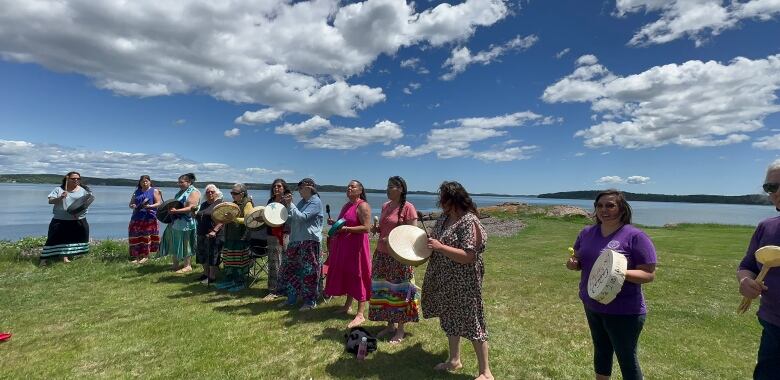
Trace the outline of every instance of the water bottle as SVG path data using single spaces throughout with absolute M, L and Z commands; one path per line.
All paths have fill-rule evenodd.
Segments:
M 357 359 L 360 360 L 364 360 L 366 356 L 367 352 L 367 337 L 362 337 L 357 352 Z

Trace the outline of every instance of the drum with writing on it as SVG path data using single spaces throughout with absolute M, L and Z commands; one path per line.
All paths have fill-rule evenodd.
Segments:
M 587 288 L 589 297 L 603 304 L 608 304 L 614 300 L 622 288 L 625 278 L 627 267 L 627 260 L 624 255 L 611 249 L 605 249 L 599 256 L 593 266 L 588 279 Z

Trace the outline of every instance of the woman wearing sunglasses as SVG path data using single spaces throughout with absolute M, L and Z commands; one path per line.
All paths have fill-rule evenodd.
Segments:
M 595 379 L 600 380 L 609 379 L 611 375 L 613 353 L 617 358 L 624 380 L 643 378 L 637 355 L 638 340 L 646 318 L 647 311 L 641 285 L 654 280 L 657 259 L 654 245 L 645 233 L 631 224 L 632 210 L 621 191 L 611 189 L 598 193 L 594 202 L 596 224 L 586 227 L 581 231 L 574 244 L 576 255 L 567 260 L 566 267 L 571 270 L 581 271 L 579 294 L 584 306 L 586 318 L 590 329 L 594 350 L 594 362 Z M 628 262 L 624 284 L 614 300 L 606 304 L 600 303 L 588 296 L 588 278 L 598 257 L 604 249 L 610 249 L 624 255 Z
M 225 240 L 222 255 L 224 279 L 215 286 L 218 288 L 234 292 L 245 289 L 247 277 L 252 262 L 250 257 L 249 242 L 245 239 L 246 229 L 244 222 L 244 216 L 250 213 L 254 206 L 251 197 L 248 196 L 247 187 L 241 183 L 235 183 L 230 192 L 233 202 L 239 206 L 239 213 L 237 218 L 233 222 L 225 224 Z
M 755 251 L 759 248 L 769 245 L 780 245 L 780 215 L 763 220 L 759 223 L 752 237 L 746 253 L 739 266 L 737 273 L 740 293 L 745 297 L 753 299 L 761 295 L 760 305 L 757 314 L 758 320 L 763 328 L 753 378 L 758 380 L 769 379 L 776 379 L 780 371 L 780 319 L 780 270 L 770 270 L 762 283 L 754 281 L 761 267 L 755 257 Z M 780 160 L 776 160 L 768 167 L 763 187 L 774 207 L 780 212 Z
M 47 240 L 40 256 L 40 265 L 45 266 L 48 259 L 60 257 L 64 263 L 70 262 L 69 257 L 88 253 L 89 247 L 89 225 L 86 219 L 86 209 L 75 215 L 71 214 L 67 211 L 70 205 L 78 199 L 86 196 L 89 190 L 81 181 L 81 175 L 74 171 L 68 173 L 63 177 L 61 186 L 55 188 L 48 196 L 48 203 L 53 205 L 53 217 L 49 225 Z

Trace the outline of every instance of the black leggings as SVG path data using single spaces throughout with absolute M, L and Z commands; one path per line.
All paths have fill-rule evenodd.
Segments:
M 641 380 L 643 377 L 637 356 L 638 339 L 647 315 L 619 315 L 598 313 L 585 309 L 594 347 L 594 370 L 597 375 L 611 376 L 613 352 L 617 357 L 622 375 L 624 380 Z

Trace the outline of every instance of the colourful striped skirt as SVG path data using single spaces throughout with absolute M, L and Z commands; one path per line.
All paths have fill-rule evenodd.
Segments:
M 413 268 L 399 262 L 389 255 L 376 250 L 372 262 L 372 286 L 368 318 L 373 321 L 383 321 L 395 323 L 419 322 L 420 290 L 415 284 Z
M 225 269 L 232 268 L 241 268 L 248 267 L 251 263 L 251 261 L 248 242 L 243 240 L 226 240 L 222 252 L 222 261 Z
M 89 252 L 89 225 L 86 219 L 72 220 L 68 220 L 52 219 L 49 226 L 47 240 L 40 256 L 42 259 L 60 256 L 71 256 L 85 254 Z
M 196 242 L 196 229 L 184 230 L 178 230 L 174 228 L 170 224 L 164 229 L 159 251 L 159 257 L 171 255 L 175 257 L 179 261 L 183 260 L 184 258 L 193 256 L 195 254 Z
M 158 223 L 156 219 L 151 220 L 131 220 L 128 227 L 129 243 L 129 247 L 130 255 L 134 258 L 144 258 L 149 256 L 149 254 L 158 252 L 160 247 L 160 240 Z

